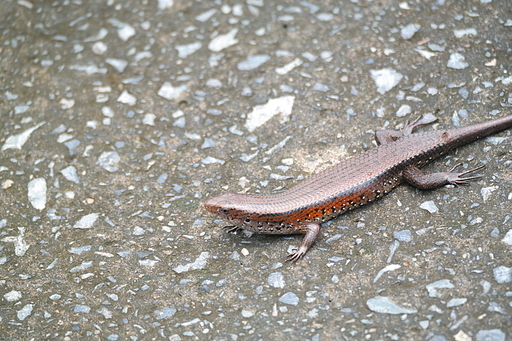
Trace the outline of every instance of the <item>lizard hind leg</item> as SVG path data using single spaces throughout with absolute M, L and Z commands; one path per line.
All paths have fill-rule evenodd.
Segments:
M 432 124 L 438 120 L 434 115 L 430 114 L 425 114 L 427 115 L 422 115 L 412 122 L 406 122 L 404 128 L 400 130 L 394 130 L 388 129 L 380 130 L 375 133 L 375 138 L 378 145 L 381 145 L 393 142 L 405 136 L 412 134 L 415 128 L 424 125 Z

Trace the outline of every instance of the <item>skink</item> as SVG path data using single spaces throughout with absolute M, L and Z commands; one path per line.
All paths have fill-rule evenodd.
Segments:
M 288 256 L 287 260 L 293 262 L 303 257 L 315 241 L 320 231 L 320 224 L 345 212 L 373 201 L 385 195 L 402 182 L 406 182 L 420 189 L 432 189 L 448 184 L 464 184 L 480 176 L 465 176 L 481 168 L 477 167 L 460 173 L 454 172 L 455 167 L 447 172 L 424 174 L 419 168 L 452 149 L 492 134 L 512 127 L 512 115 L 489 121 L 455 129 L 418 133 L 412 133 L 417 126 L 429 124 L 437 120 L 433 115 L 426 115 L 405 126 L 402 131 L 384 130 L 376 132 L 377 147 L 333 166 L 281 193 L 268 195 L 228 193 L 207 200 L 204 205 L 207 210 L 233 224 L 229 231 L 235 231 L 241 228 L 259 233 L 272 234 L 305 234 L 300 247 Z

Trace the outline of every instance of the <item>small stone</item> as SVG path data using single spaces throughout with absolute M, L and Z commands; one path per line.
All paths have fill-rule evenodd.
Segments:
M 459 306 L 465 304 L 467 302 L 467 298 L 454 298 L 449 301 L 448 300 L 447 307 L 449 308 Z
M 137 100 L 135 96 L 134 96 L 127 92 L 129 91 L 124 90 L 121 94 L 117 99 L 118 102 L 132 106 L 136 104 Z
M 28 184 L 28 198 L 33 207 L 39 210 L 43 210 L 45 208 L 47 200 L 47 189 L 46 180 L 43 178 L 37 178 L 32 180 Z
M 124 72 L 124 71 L 128 64 L 128 61 L 125 60 L 110 58 L 105 59 L 106 63 L 112 66 L 120 73 Z
M 500 329 L 490 329 L 488 330 L 480 330 L 476 333 L 475 337 L 475 341 L 505 341 L 506 339 L 506 334 Z
M 172 7 L 174 2 L 174 0 L 158 0 L 158 7 L 160 10 L 164 10 Z
M 163 84 L 158 91 L 158 95 L 168 100 L 179 98 L 182 93 L 186 90 L 188 89 L 187 85 L 181 85 L 177 87 L 173 87 L 173 85 L 169 82 L 164 82 Z
M 12 149 L 21 149 L 22 147 L 27 141 L 32 133 L 37 129 L 42 126 L 46 122 L 42 122 L 35 126 L 24 131 L 23 133 L 16 135 L 11 136 L 7 138 L 1 150 Z
M 13 290 L 5 294 L 4 295 L 5 300 L 9 302 L 14 302 L 20 300 L 22 296 L 21 292 Z
M 457 38 L 461 38 L 466 35 L 470 35 L 477 36 L 477 32 L 476 29 L 472 28 L 468 28 L 470 29 L 456 30 L 454 30 L 454 34 Z
M 378 297 L 371 298 L 366 302 L 369 309 L 374 312 L 388 314 L 410 314 L 417 313 L 417 310 L 409 309 L 404 308 L 397 305 L 390 300 L 389 297 L 377 296 Z
M 512 245 L 512 229 L 510 229 L 506 234 L 504 238 L 501 241 L 509 245 Z
M 401 29 L 401 36 L 402 38 L 407 40 L 412 38 L 417 31 L 421 28 L 421 25 L 412 23 L 406 26 Z
M 496 282 L 500 283 L 500 284 L 504 283 L 508 283 L 512 281 L 512 267 L 500 266 L 493 269 L 494 279 L 495 277 Z
M 70 269 L 70 273 L 75 273 L 86 269 L 91 267 L 93 264 L 93 262 L 92 261 L 88 261 L 86 262 L 82 262 L 81 264 Z
M 282 273 L 280 272 L 275 272 L 273 273 L 272 273 L 268 276 L 267 283 L 271 286 L 275 288 L 284 288 L 285 284 L 284 277 Z
M 401 231 L 397 231 L 393 233 L 394 238 L 402 242 L 408 242 L 412 241 L 412 235 L 410 230 L 403 230 Z
M 238 41 L 235 37 L 238 32 L 238 28 L 234 28 L 227 33 L 223 35 L 219 35 L 212 39 L 208 45 L 208 47 L 211 51 L 216 52 L 218 52 L 239 42 Z
M 279 298 L 279 302 L 284 303 L 282 304 L 294 305 L 294 306 L 298 305 L 299 301 L 299 298 L 295 293 L 291 292 L 287 292 Z
M 401 105 L 399 109 L 397 110 L 396 115 L 398 117 L 404 117 L 413 111 L 410 105 L 404 104 L 405 105 Z
M 185 265 L 180 265 L 172 269 L 176 272 L 179 273 L 187 272 L 191 270 L 202 269 L 206 268 L 206 261 L 209 257 L 210 259 L 210 253 L 208 252 L 202 252 L 198 258 L 193 262 Z
M 17 315 L 18 319 L 22 321 L 26 318 L 31 315 L 34 305 L 32 304 L 28 304 L 23 307 L 23 308 L 18 311 L 17 310 Z
M 14 181 L 10 179 L 8 179 L 2 182 L 2 187 L 4 190 L 10 188 L 14 183 Z
M 144 124 L 152 126 L 156 125 L 155 124 L 156 115 L 152 113 L 147 113 L 144 117 L 142 121 L 143 123 Z
M 103 152 L 98 159 L 97 164 L 99 165 L 106 170 L 110 172 L 114 172 L 118 170 L 118 169 L 117 165 L 120 160 L 119 154 L 118 153 L 114 151 L 109 151 L 111 152 Z
M 203 46 L 200 42 L 196 42 L 194 43 L 183 45 L 178 45 L 175 47 L 178 52 L 178 57 L 181 58 L 186 58 L 198 50 Z
M 65 177 L 64 178 L 70 181 L 74 182 L 78 184 L 79 183 L 79 179 L 78 177 L 76 168 L 73 166 L 69 166 L 61 170 L 61 174 Z
M 242 310 L 242 312 L 241 312 L 243 317 L 245 318 L 249 318 L 253 316 L 255 314 L 251 311 L 247 310 Z
M 458 53 L 452 53 L 447 64 L 447 67 L 455 69 L 464 69 L 468 67 L 469 65 L 465 60 L 464 56 Z
M 403 75 L 394 70 L 390 68 L 384 68 L 386 69 L 374 70 L 370 70 L 371 76 L 374 82 L 377 87 L 377 91 L 381 94 L 383 94 L 389 91 L 399 83 L 403 79 Z
M 288 121 L 291 114 L 294 102 L 295 96 L 282 96 L 282 97 L 270 99 L 266 104 L 260 105 L 255 106 L 251 112 L 247 116 L 245 127 L 249 132 L 253 132 L 257 128 L 263 125 L 267 122 L 273 117 L 277 115 L 281 115 L 280 122 L 281 123 Z
M 266 55 L 255 55 L 249 57 L 243 61 L 239 62 L 237 65 L 238 70 L 244 71 L 248 70 L 252 70 L 257 68 L 263 64 L 270 59 L 270 56 Z
M 436 213 L 440 210 L 438 208 L 433 201 L 425 201 L 427 202 L 423 202 L 419 207 L 425 210 L 426 210 L 431 213 Z
M 441 294 L 435 289 L 453 289 L 454 287 L 450 280 L 446 279 L 444 279 L 426 285 L 426 288 L 429 294 L 429 297 L 441 297 Z
M 155 310 L 156 319 L 159 320 L 172 317 L 177 311 L 177 310 L 172 308 L 166 307 L 165 307 L 161 310 Z
M 73 227 L 73 228 L 82 229 L 87 229 L 92 228 L 92 227 L 98 218 L 99 217 L 99 213 L 92 213 L 87 215 L 86 215 L 81 218 L 77 221 Z
M 73 312 L 76 313 L 84 313 L 88 314 L 90 312 L 91 308 L 89 306 L 80 304 L 76 304 Z

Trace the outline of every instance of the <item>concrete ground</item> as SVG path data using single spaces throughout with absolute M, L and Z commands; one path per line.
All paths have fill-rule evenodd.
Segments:
M 79 0 L 45 1 L 0 1 L 0 340 L 85 339 L 118 340 L 170 339 L 251 340 L 510 340 L 512 336 L 512 139 L 510 130 L 455 150 L 427 167 L 425 171 L 446 170 L 461 161 L 466 168 L 485 164 L 484 177 L 467 185 L 424 192 L 403 184 L 384 199 L 325 223 L 319 238 L 305 258 L 294 265 L 285 262 L 287 253 L 300 244 L 301 236 L 269 236 L 240 232 L 228 235 L 220 222 L 201 206 L 206 199 L 226 192 L 271 193 L 290 186 L 326 167 L 373 147 L 376 129 L 395 128 L 423 113 L 434 113 L 440 122 L 421 130 L 452 128 L 512 114 L 512 4 L 509 0 L 451 1 L 281 1 Z

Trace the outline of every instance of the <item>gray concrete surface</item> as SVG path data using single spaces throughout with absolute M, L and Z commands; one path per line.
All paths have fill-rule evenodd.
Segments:
M 436 113 L 441 122 L 428 129 L 470 124 L 512 113 L 512 3 L 507 0 L 453 1 L 242 1 L 68 1 L 0 1 L 0 340 L 85 339 L 120 340 L 174 339 L 251 340 L 510 340 L 512 336 L 512 245 L 512 162 L 511 131 L 465 146 L 426 168 L 442 171 L 462 161 L 466 168 L 485 163 L 484 178 L 465 186 L 423 192 L 403 185 L 386 198 L 327 223 L 312 250 L 296 266 L 284 262 L 287 254 L 302 238 L 225 233 L 223 225 L 201 207 L 206 198 L 229 191 L 269 193 L 290 186 L 322 168 L 372 147 L 374 130 L 398 126 L 422 113 Z

